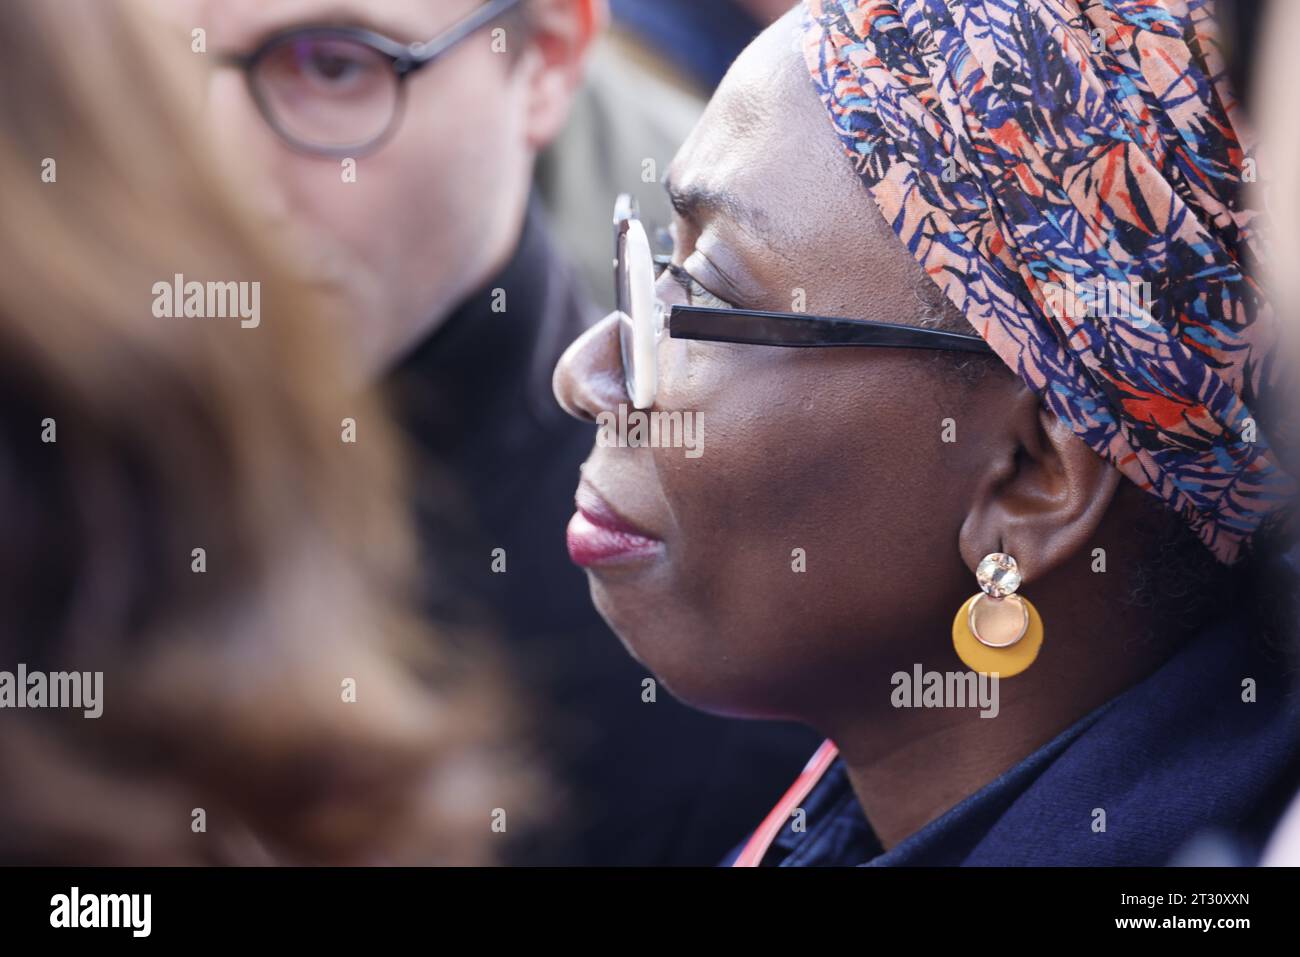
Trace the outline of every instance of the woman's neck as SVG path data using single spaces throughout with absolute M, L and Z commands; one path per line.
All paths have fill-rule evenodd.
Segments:
M 895 692 L 884 707 L 861 708 L 862 696 L 853 710 L 812 723 L 838 745 L 856 796 L 881 843 L 887 850 L 1007 771 L 1095 709 L 1157 668 L 1170 655 L 1169 647 L 1124 647 L 1114 631 L 1106 640 L 1093 635 L 1071 635 L 1067 625 L 1050 634 L 1059 644 L 1049 663 L 1039 661 L 1025 673 L 991 684 L 987 678 L 976 695 L 968 678 L 964 706 L 947 700 L 957 683 L 939 689 L 944 672 L 933 678 L 921 671 L 925 689 L 915 688 L 917 674 L 909 674 L 907 683 L 897 673 Z

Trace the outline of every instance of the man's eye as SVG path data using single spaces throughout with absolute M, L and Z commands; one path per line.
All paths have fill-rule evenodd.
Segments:
M 669 264 L 667 268 L 673 278 L 682 288 L 686 294 L 690 305 L 719 309 L 730 309 L 735 308 L 711 293 L 682 268 L 674 264 Z
M 360 69 L 360 65 L 354 60 L 350 58 L 325 54 L 319 54 L 310 61 L 310 70 L 320 77 L 332 81 L 336 81 L 347 78 Z
M 294 42 L 288 49 L 289 59 L 283 66 L 285 71 L 294 74 L 301 80 L 316 87 L 333 91 L 352 90 L 378 78 L 383 72 L 374 52 L 349 41 L 339 41 L 311 39 Z

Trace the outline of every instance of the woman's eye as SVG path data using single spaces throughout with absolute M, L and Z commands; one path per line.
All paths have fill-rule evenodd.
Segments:
M 719 309 L 732 309 L 731 305 L 711 293 L 681 267 L 670 263 L 667 268 L 674 279 L 686 293 L 690 305 Z

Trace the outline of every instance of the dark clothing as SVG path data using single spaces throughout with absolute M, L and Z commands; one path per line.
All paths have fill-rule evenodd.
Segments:
M 1192 641 L 1149 677 L 1085 717 L 1003 775 L 888 851 L 883 852 L 853 793 L 843 760 L 836 759 L 803 802 L 807 830 L 795 834 L 787 824 L 764 857 L 763 866 L 903 866 L 916 865 L 1161 866 L 1201 835 L 1224 831 L 1255 856 L 1295 790 L 1300 759 L 1300 704 L 1280 663 L 1265 656 L 1233 626 L 1219 625 Z M 1243 680 L 1257 681 L 1257 701 L 1243 702 Z M 1097 808 L 1105 812 L 1105 832 L 1093 831 Z
M 431 611 L 438 621 L 473 620 L 466 603 L 489 609 L 489 625 L 507 641 L 522 688 L 536 697 L 532 726 L 543 738 L 557 782 L 570 799 L 564 811 L 518 851 L 515 862 L 557 864 L 713 864 L 775 800 L 818 743 L 806 729 L 722 720 L 689 709 L 661 692 L 656 703 L 642 703 L 642 681 L 650 675 L 631 658 L 593 609 L 585 575 L 568 560 L 564 537 L 582 462 L 594 444 L 595 428 L 565 416 L 551 395 L 551 374 L 562 350 L 596 318 L 570 269 L 553 248 L 539 208 L 532 204 L 520 246 L 504 272 L 464 304 L 393 373 L 392 384 L 399 413 L 423 454 L 417 477 Z M 505 573 L 492 571 L 493 549 L 505 549 Z
M 735 59 L 762 30 L 764 26 L 738 5 L 728 0 L 612 0 L 611 7 L 614 21 L 671 63 L 706 95 L 711 94 Z

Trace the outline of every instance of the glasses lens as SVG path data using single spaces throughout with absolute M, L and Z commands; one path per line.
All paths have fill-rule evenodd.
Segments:
M 633 218 L 624 223 L 618 234 L 616 266 L 616 301 L 620 314 L 620 340 L 628 394 L 636 408 L 647 408 L 653 403 L 657 386 L 657 349 L 659 317 L 655 292 L 655 269 L 648 239 L 640 221 Z
M 616 295 L 616 303 L 619 314 L 619 327 L 621 351 L 627 394 L 634 397 L 636 386 L 635 352 L 634 343 L 635 337 L 634 320 L 631 313 L 630 283 L 628 273 L 627 234 L 625 229 L 618 237 L 615 277 Z
M 258 62 L 252 77 L 261 99 L 279 133 L 302 145 L 331 150 L 368 145 L 383 136 L 394 119 L 400 94 L 400 83 L 389 58 L 359 41 L 328 36 L 293 36 L 266 52 Z

